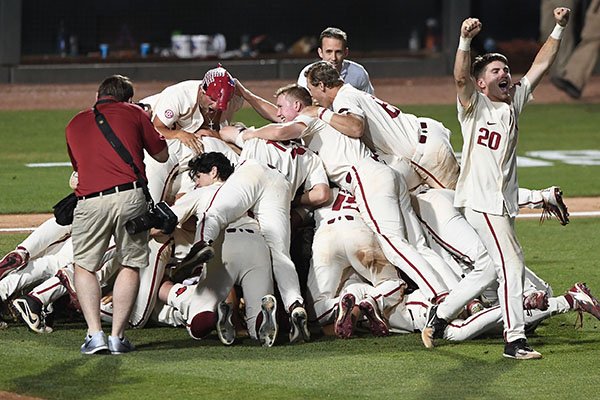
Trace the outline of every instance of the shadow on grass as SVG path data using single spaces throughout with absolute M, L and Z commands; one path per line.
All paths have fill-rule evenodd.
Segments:
M 13 381 L 13 390 L 21 394 L 26 394 L 48 398 L 55 398 L 90 399 L 110 396 L 118 391 L 125 385 L 134 384 L 142 380 L 122 376 L 122 361 L 118 356 L 106 355 L 92 355 L 74 359 L 53 365 L 40 373 L 22 376 Z M 65 377 L 69 377 L 68 381 L 73 384 L 65 384 Z

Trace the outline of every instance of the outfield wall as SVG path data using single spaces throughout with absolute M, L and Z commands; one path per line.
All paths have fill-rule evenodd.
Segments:
M 135 81 L 176 81 L 201 78 L 205 71 L 216 66 L 217 60 L 204 61 L 142 62 L 120 63 L 104 62 L 100 63 L 19 65 L 10 67 L 0 67 L 0 83 L 32 84 L 43 83 L 82 83 L 97 82 L 109 75 L 116 73 L 127 75 Z M 432 54 L 421 57 L 360 58 L 355 60 L 363 64 L 373 78 L 428 76 L 440 76 L 449 74 L 447 58 L 442 54 Z M 223 65 L 235 76 L 243 80 L 296 79 L 301 69 L 313 59 L 259 59 L 255 60 L 222 60 Z

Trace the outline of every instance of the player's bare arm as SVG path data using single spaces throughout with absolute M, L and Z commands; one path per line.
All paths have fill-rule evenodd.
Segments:
M 168 147 L 166 148 L 165 148 L 161 151 L 160 152 L 155 154 L 151 154 L 151 157 L 157 161 L 158 162 L 163 163 L 167 161 L 169 157 Z
M 568 23 L 570 15 L 570 9 L 563 7 L 554 8 L 554 17 L 557 25 L 537 54 L 530 68 L 525 76 L 530 83 L 532 92 L 544 75 L 549 69 L 553 63 L 558 52 L 562 35 L 562 30 Z
M 262 139 L 278 141 L 296 139 L 301 137 L 302 133 L 306 127 L 303 123 L 294 121 L 283 123 L 276 123 L 267 125 L 260 128 L 242 132 L 245 141 L 252 137 L 257 137 Z
M 274 104 L 261 97 L 256 95 L 252 92 L 243 86 L 239 80 L 235 79 L 235 93 L 239 95 L 248 102 L 250 106 L 264 118 L 270 121 L 275 122 L 279 120 L 277 116 L 277 106 Z
M 331 191 L 329 186 L 325 184 L 317 184 L 307 191 L 302 194 L 299 201 L 300 205 L 305 206 L 312 208 L 317 208 L 322 206 L 327 203 L 330 199 Z
M 203 146 L 201 141 L 193 134 L 180 129 L 173 130 L 166 126 L 160 119 L 155 117 L 153 121 L 154 126 L 161 135 L 167 139 L 175 139 L 179 140 L 186 146 L 193 150 L 197 154 L 201 154 L 203 151 Z
M 331 111 L 322 107 L 308 106 L 302 110 L 301 114 L 320 119 L 330 124 L 335 129 L 347 136 L 354 138 L 360 138 L 364 135 L 365 122 L 363 117 L 350 113 L 342 114 Z
M 470 41 L 482 30 L 482 23 L 476 18 L 467 18 L 462 24 L 461 29 L 461 33 L 459 45 L 456 54 L 454 69 L 454 78 L 457 91 L 457 95 L 460 102 L 463 107 L 468 107 L 471 98 L 476 89 L 470 70 L 471 70 Z

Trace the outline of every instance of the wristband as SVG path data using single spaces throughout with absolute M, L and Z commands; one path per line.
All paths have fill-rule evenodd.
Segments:
M 245 128 L 241 129 L 240 129 L 238 134 L 236 137 L 234 142 L 236 146 L 240 148 L 240 149 L 243 148 L 244 145 L 243 132 L 247 129 Z
M 321 107 L 319 107 L 318 110 L 318 118 L 322 120 L 327 123 L 331 123 L 330 122 L 334 114 L 334 112 L 328 109 Z
M 472 38 L 465 38 L 461 36 L 459 40 L 459 44 L 458 49 L 463 51 L 468 52 L 470 51 L 470 45 Z
M 562 26 L 558 24 L 556 24 L 553 30 L 549 36 L 557 40 L 561 40 L 565 27 Z

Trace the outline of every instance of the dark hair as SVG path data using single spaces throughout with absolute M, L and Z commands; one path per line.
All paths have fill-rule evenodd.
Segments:
M 325 87 L 329 88 L 341 86 L 345 83 L 344 82 L 336 68 L 328 62 L 324 61 L 319 61 L 310 66 L 305 73 L 308 82 L 313 86 L 317 86 L 320 82 L 324 83 Z
M 115 98 L 118 102 L 126 102 L 133 98 L 134 92 L 133 85 L 131 81 L 128 77 L 120 75 L 113 75 L 103 80 L 98 89 L 98 97 L 110 96 Z
M 234 172 L 234 168 L 230 161 L 223 153 L 217 152 L 208 152 L 195 157 L 188 162 L 189 169 L 189 175 L 193 180 L 197 173 L 209 173 L 213 167 L 217 167 L 218 177 L 224 181 Z
M 319 47 L 323 48 L 322 47 L 324 38 L 330 38 L 337 39 L 341 41 L 342 41 L 343 47 L 347 47 L 347 35 L 345 32 L 338 28 L 333 27 L 329 27 L 322 31 L 320 35 L 319 40 Z
M 310 94 L 307 89 L 295 83 L 294 84 L 290 84 L 280 88 L 276 91 L 275 96 L 276 97 L 283 95 L 292 97 L 302 103 L 306 106 L 312 105 L 312 99 Z
M 479 56 L 477 56 L 473 62 L 472 67 L 472 75 L 475 79 L 479 78 L 485 69 L 486 66 L 495 61 L 500 61 L 507 65 L 508 65 L 508 61 L 506 57 L 499 53 L 489 53 Z

